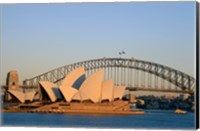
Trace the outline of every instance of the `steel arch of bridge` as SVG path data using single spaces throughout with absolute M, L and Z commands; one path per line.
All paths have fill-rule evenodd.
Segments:
M 33 78 L 24 80 L 23 83 L 26 86 L 37 86 L 40 80 L 41 81 L 50 81 L 55 83 L 59 83 L 65 76 L 65 75 L 73 70 L 78 67 L 83 66 L 84 66 L 87 72 L 86 76 L 97 70 L 101 68 L 105 68 L 105 79 L 111 78 L 114 80 L 114 84 L 117 85 L 124 85 L 128 87 L 130 88 L 128 89 L 138 89 L 151 90 L 155 89 L 164 88 L 164 82 L 162 81 L 166 81 L 179 88 L 173 89 L 174 93 L 178 90 L 180 90 L 192 93 L 195 89 L 195 79 L 192 77 L 182 72 L 164 65 L 147 61 L 140 60 L 132 58 L 128 59 L 129 58 L 102 58 L 100 59 L 96 59 L 79 62 L 71 64 L 61 67 L 57 68 Z M 158 79 L 159 77 L 161 82 L 161 87 L 158 87 Z M 145 81 L 147 84 L 146 80 L 148 83 L 146 88 L 145 86 Z M 169 86 L 167 90 L 172 90 L 170 86 Z M 135 80 L 134 84 L 133 84 L 132 80 Z M 141 82 L 140 87 L 139 85 L 139 81 Z M 154 83 L 153 87 L 151 87 L 153 82 Z

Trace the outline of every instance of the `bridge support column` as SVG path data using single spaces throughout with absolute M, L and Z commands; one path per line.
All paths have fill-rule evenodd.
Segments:
M 17 71 L 10 71 L 7 76 L 7 83 L 6 81 L 8 88 L 6 89 L 5 100 L 5 101 L 9 101 L 13 98 L 11 96 L 7 91 L 8 90 L 19 90 L 19 77 Z

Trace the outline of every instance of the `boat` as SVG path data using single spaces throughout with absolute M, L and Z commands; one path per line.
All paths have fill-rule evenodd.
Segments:
M 175 112 L 177 114 L 186 114 L 187 112 L 183 110 L 179 109 L 176 109 Z

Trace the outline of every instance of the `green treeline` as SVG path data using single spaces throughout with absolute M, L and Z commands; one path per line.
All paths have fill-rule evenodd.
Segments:
M 148 96 L 138 96 L 137 99 L 139 99 L 144 100 L 144 104 L 143 104 L 139 101 L 137 101 L 136 106 L 137 108 L 148 109 L 174 109 L 174 110 L 178 108 L 181 109 L 190 111 L 194 111 L 194 104 L 193 106 L 194 101 L 194 97 L 195 96 L 191 95 L 187 98 L 186 99 L 181 96 L 173 98 L 173 99 L 166 98 L 165 96 L 158 97 L 156 96 L 150 95 Z

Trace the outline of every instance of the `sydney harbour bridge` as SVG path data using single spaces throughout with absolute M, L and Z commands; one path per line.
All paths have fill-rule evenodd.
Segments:
M 92 73 L 98 70 L 103 68 L 105 73 L 104 74 L 104 79 L 114 79 L 114 85 L 120 86 L 121 85 L 127 87 L 127 90 L 134 91 L 140 91 L 138 90 L 147 91 L 155 91 L 166 92 L 189 93 L 194 93 L 196 85 L 195 83 L 195 79 L 191 76 L 187 74 L 176 69 L 174 69 L 165 65 L 160 64 L 148 61 L 140 60 L 133 58 L 102 58 L 100 59 L 96 59 L 84 61 L 79 62 L 67 65 L 54 69 L 42 74 L 29 79 L 24 80 L 22 87 L 27 88 L 37 88 L 39 81 L 50 81 L 58 84 L 59 85 L 62 80 L 65 76 L 67 74 L 73 70 L 81 66 L 84 66 L 86 71 L 86 77 Z

